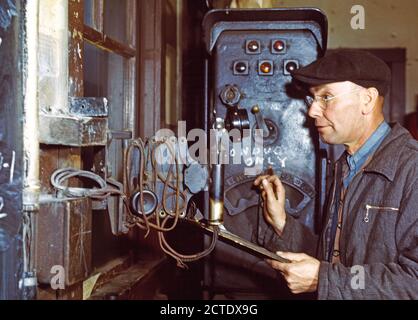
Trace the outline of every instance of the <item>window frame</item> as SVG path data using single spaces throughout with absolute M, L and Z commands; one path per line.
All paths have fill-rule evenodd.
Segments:
M 84 10 L 85 0 L 76 1 L 69 0 L 69 27 L 72 35 L 69 42 L 69 78 L 72 79 L 73 86 L 69 91 L 69 96 L 84 97 L 84 77 L 83 72 L 84 40 L 88 42 L 99 49 L 111 52 L 121 56 L 127 60 L 124 71 L 124 101 L 123 116 L 124 130 L 131 131 L 133 136 L 136 136 L 137 131 L 136 124 L 137 114 L 136 110 L 137 102 L 136 95 L 137 87 L 136 68 L 138 57 L 138 51 L 136 47 L 137 41 L 136 13 L 138 8 L 137 0 L 127 0 L 127 20 L 126 24 L 127 44 L 122 43 L 110 37 L 104 33 L 104 0 L 94 0 L 93 5 L 93 24 L 97 29 L 84 23 Z

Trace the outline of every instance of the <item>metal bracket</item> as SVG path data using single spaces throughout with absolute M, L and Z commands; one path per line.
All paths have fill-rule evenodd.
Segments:
M 126 213 L 123 201 L 121 197 L 117 196 L 112 196 L 108 198 L 108 212 L 110 220 L 111 226 L 111 230 L 114 235 L 119 235 L 128 233 L 129 229 L 125 225 L 126 219 Z M 119 190 L 123 191 L 123 184 L 117 181 L 112 179 L 108 179 L 108 182 Z M 112 206 L 113 210 L 110 209 Z
M 133 134 L 131 131 L 127 131 L 119 130 L 121 131 L 113 130 L 108 132 L 108 140 L 114 140 L 112 139 L 121 140 L 128 140 L 132 139 Z
M 77 116 L 100 117 L 108 117 L 108 100 L 103 97 L 99 98 L 85 97 L 69 97 L 69 114 Z
M 108 123 L 108 103 L 106 98 L 83 98 L 71 97 L 69 100 L 69 112 L 65 114 L 52 114 L 44 112 L 40 114 L 40 142 L 46 144 L 72 146 L 80 147 L 89 146 L 106 145 L 107 141 Z

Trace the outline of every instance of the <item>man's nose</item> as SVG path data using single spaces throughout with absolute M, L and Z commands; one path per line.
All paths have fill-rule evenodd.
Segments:
M 318 118 L 322 116 L 322 109 L 317 101 L 314 101 L 309 108 L 308 112 L 308 116 L 314 119 Z

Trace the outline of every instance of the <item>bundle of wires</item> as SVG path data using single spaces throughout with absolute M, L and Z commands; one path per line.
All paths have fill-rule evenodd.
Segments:
M 181 254 L 169 245 L 165 237 L 165 233 L 174 230 L 182 213 L 185 209 L 187 197 L 185 191 L 180 191 L 180 179 L 178 153 L 173 145 L 168 140 L 162 141 L 148 140 L 144 143 L 140 138 L 132 141 L 125 154 L 126 171 L 124 184 L 126 192 L 130 195 L 132 186 L 130 169 L 131 165 L 132 153 L 135 148 L 140 152 L 140 161 L 138 181 L 139 195 L 139 207 L 141 212 L 144 212 L 143 191 L 144 184 L 155 193 L 157 180 L 159 180 L 164 184 L 161 203 L 157 207 L 155 217 L 155 223 L 150 222 L 146 215 L 132 217 L 136 223 L 140 228 L 145 229 L 149 232 L 150 228 L 157 230 L 160 247 L 167 254 L 175 259 L 179 267 L 186 267 L 185 262 L 189 262 L 198 260 L 210 254 L 215 247 L 219 233 L 215 232 L 210 245 L 207 249 L 200 253 L 188 255 Z M 160 166 L 157 162 L 156 149 L 163 144 L 168 150 L 173 161 L 169 166 L 166 175 L 160 170 Z M 152 184 L 147 181 L 143 181 L 146 166 L 152 168 Z M 168 199 L 174 195 L 175 203 L 175 209 L 168 208 L 167 203 Z M 161 218 L 158 214 L 161 210 L 167 214 L 165 218 Z M 166 227 L 168 220 L 172 221 L 171 226 Z M 174 178 L 173 169 L 174 165 L 176 173 Z M 182 198 L 182 207 L 180 207 L 180 198 Z M 171 181 L 176 180 L 175 186 Z M 148 162 L 151 161 L 150 167 Z M 167 189 L 171 189 L 170 193 Z M 144 149 L 147 149 L 147 154 Z
M 187 203 L 187 196 L 185 191 L 180 190 L 179 156 L 173 145 L 166 140 L 158 141 L 148 138 L 145 142 L 139 138 L 131 141 L 128 147 L 124 152 L 124 160 L 125 168 L 124 172 L 123 191 L 112 186 L 112 179 L 105 180 L 95 173 L 71 168 L 66 168 L 55 171 L 51 177 L 51 182 L 55 189 L 67 196 L 74 197 L 89 197 L 94 200 L 103 200 L 115 195 L 121 197 L 128 212 L 128 220 L 125 225 L 129 228 L 136 226 L 145 231 L 146 238 L 151 230 L 157 230 L 160 247 L 163 251 L 176 260 L 179 267 L 186 268 L 185 262 L 190 262 L 198 260 L 210 254 L 215 247 L 218 237 L 218 229 L 214 229 L 212 240 L 208 248 L 199 253 L 187 255 L 177 252 L 166 240 L 165 233 L 175 229 L 181 216 L 185 212 Z M 128 200 L 134 193 L 139 192 L 138 212 L 145 213 L 143 193 L 147 189 L 156 192 L 158 180 L 163 183 L 162 200 L 157 206 L 153 215 L 139 214 L 133 213 Z M 165 145 L 173 160 L 166 173 L 162 171 L 156 157 L 157 147 Z M 68 187 L 64 182 L 75 177 L 89 179 L 99 186 L 92 188 Z M 135 148 L 139 153 L 139 170 L 136 179 L 131 174 L 133 155 Z M 174 208 L 169 208 L 167 202 L 174 197 Z M 165 217 L 160 216 L 160 212 L 166 213 Z M 169 220 L 171 224 L 167 226 Z
M 70 197 L 89 197 L 96 200 L 103 200 L 107 198 L 112 195 L 116 195 L 125 196 L 125 194 L 119 190 L 115 188 L 110 187 L 106 181 L 101 177 L 93 172 L 80 170 L 72 168 L 65 168 L 63 169 L 59 169 L 54 172 L 51 177 L 51 183 L 54 187 L 57 190 L 63 194 Z M 93 188 L 69 187 L 63 183 L 67 180 L 74 177 L 85 178 L 89 179 L 95 182 L 101 187 L 99 188 Z

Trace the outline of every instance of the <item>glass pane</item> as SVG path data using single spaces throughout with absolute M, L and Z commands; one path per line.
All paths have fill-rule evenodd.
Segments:
M 83 63 L 84 67 L 84 96 L 89 97 L 107 97 L 109 105 L 109 124 L 110 130 L 123 130 L 125 121 L 124 116 L 124 78 L 125 62 L 123 57 L 100 49 L 86 42 L 85 41 L 84 59 Z M 92 235 L 93 233 L 92 243 L 93 267 L 98 267 L 115 258 L 128 253 L 129 247 L 125 243 L 126 239 L 123 237 L 114 237 L 111 231 L 111 226 L 108 212 L 104 211 L 93 215 Z M 113 140 L 108 148 L 108 155 L 107 164 L 110 170 L 108 175 L 121 182 L 123 181 L 123 149 L 121 140 Z M 117 202 L 108 202 L 108 209 L 111 213 L 119 210 Z M 106 250 L 102 250 L 105 246 Z
M 127 28 L 127 5 L 129 0 L 104 0 L 104 33 L 108 36 L 120 42 L 124 43 L 128 43 L 126 34 Z
M 99 31 L 100 31 L 100 26 L 98 25 L 102 22 L 98 21 L 98 19 L 101 15 L 100 0 L 84 0 L 84 24 L 89 26 Z
M 161 117 L 161 127 L 166 127 L 175 128 L 177 125 L 177 121 L 180 120 L 181 111 L 178 93 L 179 85 L 177 80 L 179 76 L 179 58 L 177 50 L 177 33 L 178 29 L 177 2 L 176 0 L 170 0 L 165 2 L 164 22 L 165 28 L 165 106 L 162 110 Z
M 84 64 L 84 95 L 87 97 L 107 97 L 109 106 L 109 124 L 110 130 L 123 130 L 125 122 L 124 115 L 124 68 L 125 62 L 123 57 L 100 49 L 86 42 L 85 41 Z M 113 177 L 122 182 L 122 144 L 121 140 L 116 140 L 111 143 L 109 150 L 109 161 L 111 165 L 111 172 Z
M 178 121 L 179 111 L 177 105 L 177 91 L 176 93 L 177 85 L 177 53 L 175 48 L 169 45 L 166 46 L 165 69 L 165 78 L 166 82 L 165 87 L 165 109 L 163 114 L 162 125 L 176 126 Z

